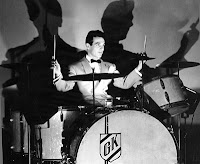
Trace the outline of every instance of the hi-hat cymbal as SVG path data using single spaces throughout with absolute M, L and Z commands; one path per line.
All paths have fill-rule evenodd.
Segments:
M 151 60 L 156 58 L 151 58 L 147 56 L 138 56 L 136 57 L 131 58 L 131 60 L 137 59 L 138 60 Z
M 71 80 L 86 81 L 93 81 L 93 79 L 96 80 L 108 79 L 112 79 L 117 78 L 125 76 L 121 74 L 116 74 L 102 73 L 96 74 L 95 72 L 94 76 L 91 72 L 91 74 L 85 74 L 81 75 L 71 76 L 67 78 L 64 78 L 64 80 Z
M 200 63 L 195 62 L 181 61 L 175 61 L 173 62 L 165 62 L 159 65 L 158 67 L 165 68 L 183 68 L 194 67 L 200 65 Z

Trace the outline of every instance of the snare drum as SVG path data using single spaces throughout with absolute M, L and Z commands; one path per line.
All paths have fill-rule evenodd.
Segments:
M 70 107 L 64 106 L 66 107 L 60 106 L 57 113 L 50 118 L 46 123 L 38 125 L 35 126 L 36 134 L 36 138 L 37 140 L 41 139 L 42 140 L 41 147 L 42 145 L 42 150 L 38 150 L 38 151 L 42 151 L 42 159 L 47 160 L 58 160 L 62 159 L 61 154 L 61 148 L 63 147 L 63 143 L 62 142 L 63 138 L 62 134 L 65 128 L 69 128 L 76 118 L 78 118 L 80 114 L 81 113 L 79 108 L 77 107 Z
M 144 85 L 144 90 L 161 109 L 168 112 L 171 116 L 176 116 L 174 115 L 180 114 L 184 112 L 189 109 L 189 105 L 186 100 L 186 95 L 184 92 L 181 80 L 180 79 L 178 76 L 172 75 L 173 76 L 169 76 L 157 78 L 150 82 Z
M 139 111 L 133 110 L 122 110 L 120 111 L 111 112 L 95 120 L 86 121 L 85 123 L 82 123 L 70 145 L 70 154 L 75 160 L 77 164 L 103 164 L 103 163 L 107 164 L 112 162 L 114 164 L 132 164 L 130 163 L 141 164 L 143 163 L 148 164 L 177 164 L 177 151 L 176 146 L 174 140 L 172 136 L 167 129 L 163 124 L 153 117 L 149 115 Z

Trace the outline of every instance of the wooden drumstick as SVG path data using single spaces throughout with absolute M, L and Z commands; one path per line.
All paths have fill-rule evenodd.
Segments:
M 55 59 L 56 51 L 56 35 L 54 35 L 54 52 L 52 58 L 53 61 L 55 61 L 56 57 Z M 55 65 L 53 68 L 53 79 L 55 79 Z
M 146 46 L 147 38 L 145 34 L 144 46 L 144 52 L 146 52 Z

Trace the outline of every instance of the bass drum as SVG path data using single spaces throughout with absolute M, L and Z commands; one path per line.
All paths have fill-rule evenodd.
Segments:
M 75 137 L 71 143 L 70 154 L 75 160 L 77 164 L 103 164 L 103 163 L 107 164 L 111 162 L 114 164 L 128 164 L 132 163 L 137 164 L 177 164 L 177 151 L 176 146 L 174 140 L 172 136 L 164 125 L 159 121 L 153 117 L 149 115 L 139 111 L 131 110 L 120 110 L 103 115 L 99 114 L 97 116 L 102 118 L 97 118 L 94 122 L 87 126 L 78 128 L 79 129 Z M 88 119 L 86 122 L 88 123 Z

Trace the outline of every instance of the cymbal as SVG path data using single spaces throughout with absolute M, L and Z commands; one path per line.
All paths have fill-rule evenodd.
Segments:
M 95 73 L 94 76 L 94 80 L 108 79 L 112 79 L 117 78 L 125 76 L 121 74 L 112 73 L 114 74 L 104 73 L 98 73 L 100 74 Z M 65 78 L 63 79 L 66 80 L 71 80 L 86 81 L 93 81 L 93 74 L 91 73 L 92 74 L 87 74 L 72 76 Z
M 165 62 L 159 65 L 158 67 L 167 68 L 183 68 L 194 67 L 200 65 L 200 63 L 195 62 L 181 61 L 175 61 L 173 62 L 166 62 L 165 64 Z
M 151 60 L 156 58 L 151 58 L 147 56 L 138 56 L 136 57 L 131 58 L 131 60 L 137 59 L 140 60 Z

